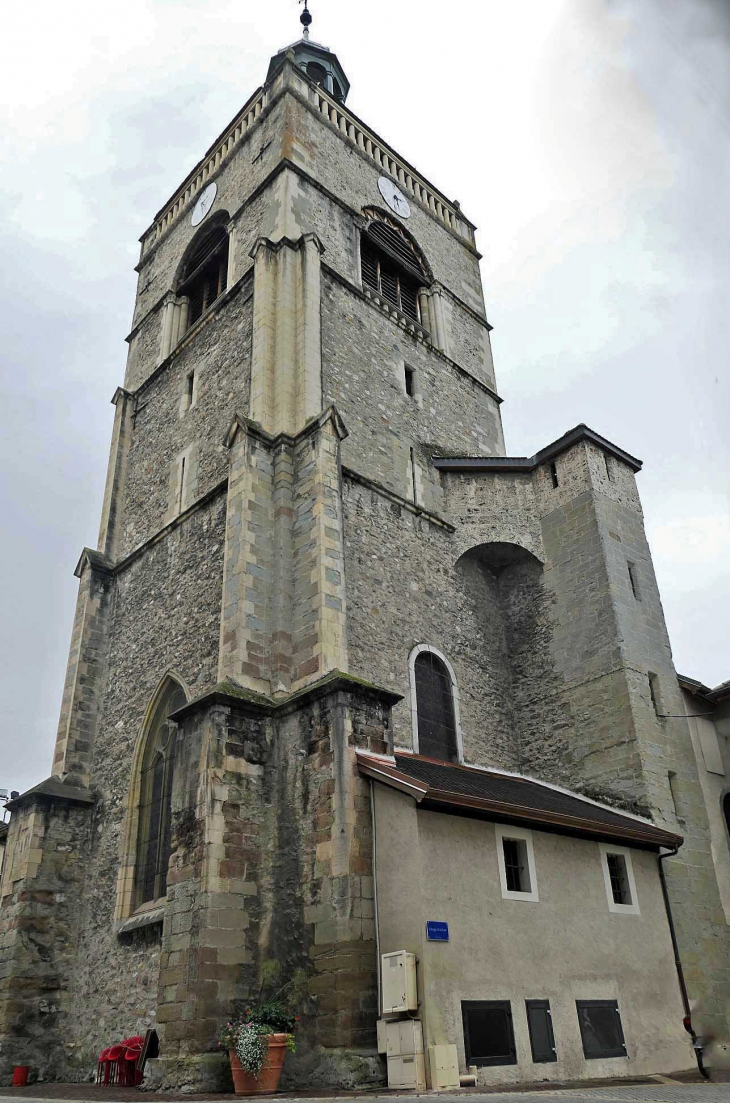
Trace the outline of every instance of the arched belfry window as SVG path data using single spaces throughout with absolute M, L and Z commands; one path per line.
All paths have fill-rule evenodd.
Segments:
M 202 315 L 209 306 L 226 290 L 228 269 L 229 239 L 225 226 L 218 224 L 213 226 L 196 241 L 186 260 L 177 296 L 189 299 L 186 329 L 191 327 Z
M 138 790 L 139 794 L 136 854 L 134 880 L 134 908 L 165 896 L 167 888 L 167 872 L 171 850 L 171 802 L 176 753 L 177 725 L 167 718 L 186 703 L 185 694 L 177 683 L 170 681 L 161 695 L 150 721 L 142 756 Z
M 392 305 L 414 320 L 421 322 L 419 290 L 431 283 L 428 267 L 417 246 L 399 223 L 374 208 L 364 212 L 368 220 L 361 234 L 361 275 L 363 286 L 376 292 Z
M 459 696 L 454 671 L 445 656 L 429 645 L 418 645 L 410 655 L 411 696 L 413 723 L 413 750 L 422 755 L 449 762 L 460 762 L 462 758 L 461 735 L 459 721 Z

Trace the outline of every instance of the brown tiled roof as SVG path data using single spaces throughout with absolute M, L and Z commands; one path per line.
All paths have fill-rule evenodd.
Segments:
M 451 809 L 455 813 L 527 823 L 546 829 L 655 847 L 679 847 L 683 837 L 657 827 L 647 821 L 595 803 L 575 793 L 518 775 L 442 762 L 419 755 L 398 753 L 391 759 L 358 752 L 358 767 L 363 774 L 408 793 L 423 807 L 441 810 Z

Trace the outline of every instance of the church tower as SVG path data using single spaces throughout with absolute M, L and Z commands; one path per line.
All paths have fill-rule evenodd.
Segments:
M 98 548 L 84 550 L 77 566 L 79 595 L 51 778 L 13 802 L 0 912 L 0 1070 L 22 1060 L 58 1077 L 82 1078 L 102 1047 L 121 1033 L 157 1026 L 161 1049 L 151 1075 L 164 1087 L 216 1088 L 226 1070 L 216 1047 L 219 1027 L 257 989 L 267 959 L 309 978 L 296 1071 L 299 1084 L 359 1085 L 382 1076 L 375 1048 L 378 982 L 371 784 L 357 767 L 357 751 L 389 756 L 395 747 L 458 762 L 516 770 L 620 798 L 676 831 L 668 777 L 678 755 L 687 806 L 697 813 L 691 884 L 677 858 L 685 946 L 715 937 L 708 843 L 678 721 L 656 719 L 681 708 L 634 481 L 640 462 L 582 425 L 532 458 L 506 458 L 473 225 L 459 208 L 347 108 L 348 77 L 335 54 L 311 40 L 305 11 L 303 38 L 272 58 L 266 79 L 161 209 L 140 239 L 139 280 L 124 385 L 114 394 L 114 426 Z M 696 957 L 695 988 L 719 998 L 727 968 L 707 979 Z

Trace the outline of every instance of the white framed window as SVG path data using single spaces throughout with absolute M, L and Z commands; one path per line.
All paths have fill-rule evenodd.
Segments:
M 450 662 L 442 652 L 428 644 L 419 644 L 411 652 L 409 658 L 413 747 L 415 753 L 442 760 L 463 763 L 463 748 L 459 706 L 459 693 L 455 672 Z
M 602 868 L 609 910 L 618 914 L 640 914 L 630 850 L 619 846 L 599 844 Z
M 501 890 L 503 899 L 537 902 L 539 900 L 533 847 L 532 832 L 523 828 L 495 825 L 495 833 Z

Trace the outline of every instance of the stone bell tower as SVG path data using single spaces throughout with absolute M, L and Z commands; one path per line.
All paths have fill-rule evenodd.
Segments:
M 302 39 L 272 58 L 267 77 L 160 210 L 141 238 L 137 294 L 124 384 L 114 394 L 115 418 L 98 548 L 84 549 L 78 563 L 79 593 L 51 777 L 13 802 L 0 895 L 0 1078 L 22 1063 L 49 1077 L 85 1080 L 105 1045 L 155 1025 L 161 1054 L 147 1069 L 152 1085 L 202 1090 L 223 1086 L 229 1071 L 216 1043 L 220 1026 L 259 990 L 266 961 L 306 977 L 298 1053 L 286 1066 L 298 1085 L 345 1087 L 383 1079 L 375 1039 L 379 984 L 370 789 L 358 772 L 356 752 L 419 748 L 412 657 L 442 653 L 452 674 L 460 761 L 524 771 L 572 786 L 587 778 L 672 824 L 668 776 L 684 737 L 673 715 L 676 683 L 634 482 L 641 462 L 582 425 L 532 457 L 506 457 L 473 227 L 461 210 L 349 109 L 349 80 L 334 53 L 310 40 L 307 11 Z M 703 915 L 702 939 L 719 945 L 706 826 L 698 821 L 692 853 L 700 874 L 677 925 L 689 949 Z M 689 807 L 702 805 L 690 760 L 681 767 Z M 628 590 L 627 554 L 640 582 L 643 604 Z M 681 886 L 681 855 L 668 865 Z M 671 707 L 657 711 L 656 683 Z
M 98 548 L 83 550 L 77 568 L 79 592 L 52 775 L 14 803 L 0 908 L 0 1073 L 22 1062 L 50 1077 L 84 1079 L 104 1045 L 152 1025 L 160 1035 L 160 1058 L 147 1071 L 156 1085 L 213 1087 L 225 1082 L 226 1068 L 216 1045 L 219 1027 L 259 986 L 263 962 L 276 959 L 286 977 L 301 969 L 309 979 L 297 1059 L 290 1065 L 299 1083 L 359 1084 L 382 1076 L 375 1048 L 377 970 L 369 793 L 355 766 L 356 748 L 387 752 L 394 741 L 391 710 L 403 695 L 353 667 L 347 604 L 372 604 L 346 586 L 345 483 L 420 524 L 448 527 L 436 514 L 443 495 L 429 454 L 447 448 L 500 454 L 503 446 L 472 224 L 462 212 L 345 107 L 350 84 L 335 54 L 310 40 L 308 11 L 302 39 L 273 58 L 265 80 L 155 217 L 141 239 L 139 278 L 125 382 L 114 394 L 115 418 Z M 370 553 L 377 559 L 387 553 L 375 535 Z M 441 389 L 438 414 L 428 393 Z

